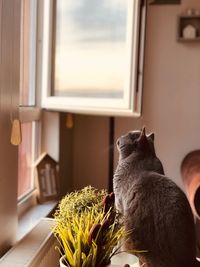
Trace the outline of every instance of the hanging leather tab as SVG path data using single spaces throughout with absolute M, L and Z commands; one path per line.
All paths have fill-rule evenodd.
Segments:
M 66 127 L 69 129 L 73 128 L 73 117 L 71 113 L 67 113 L 66 122 Z
M 19 119 L 14 119 L 12 123 L 11 136 L 11 144 L 16 146 L 20 144 L 22 140 L 21 125 L 21 123 Z

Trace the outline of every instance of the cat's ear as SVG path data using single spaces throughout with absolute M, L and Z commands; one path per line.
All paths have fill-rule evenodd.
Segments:
M 145 127 L 143 125 L 142 131 L 141 129 L 141 133 L 138 139 L 138 143 L 139 141 L 141 143 L 146 141 L 147 140 Z
M 141 136 L 146 136 L 146 129 L 144 125 L 141 130 Z
M 147 137 L 150 138 L 154 143 L 155 134 L 154 133 L 150 133 Z

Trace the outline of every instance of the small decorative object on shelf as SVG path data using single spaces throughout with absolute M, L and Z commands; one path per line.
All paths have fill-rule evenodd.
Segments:
M 187 25 L 183 30 L 182 36 L 184 37 L 182 38 L 189 39 L 193 39 L 197 36 L 197 32 L 196 28 L 192 25 Z
M 188 8 L 183 14 L 178 17 L 178 25 L 177 40 L 180 41 L 200 41 L 200 12 L 198 9 Z
M 53 200 L 57 199 L 59 195 L 58 184 L 58 164 L 51 156 L 46 153 L 43 153 L 38 159 L 35 164 L 37 170 L 38 192 L 38 199 L 40 203 L 47 201 Z
M 186 11 L 186 13 L 188 16 L 192 16 L 194 14 L 194 10 L 192 8 L 188 8 Z
M 194 12 L 194 13 L 196 16 L 200 16 L 200 10 L 198 9 L 197 8 Z

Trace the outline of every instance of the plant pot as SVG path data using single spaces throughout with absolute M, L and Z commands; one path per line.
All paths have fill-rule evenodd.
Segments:
M 187 196 L 194 215 L 200 220 L 200 150 L 195 150 L 186 155 L 181 165 L 181 173 Z
M 137 257 L 129 253 L 123 252 L 120 253 L 116 255 L 111 258 L 111 265 L 110 263 L 109 267 L 124 267 L 125 264 L 129 264 L 130 266 L 131 267 L 139 267 L 140 265 L 139 266 L 139 261 Z
M 110 267 L 124 267 L 125 264 L 129 264 L 130 266 L 131 267 L 139 267 L 139 261 L 137 257 L 133 255 L 128 253 L 123 252 L 116 255 L 111 258 L 111 264 L 107 266 Z M 64 259 L 65 256 L 62 256 L 60 259 L 60 267 L 66 267 L 66 266 L 63 259 Z

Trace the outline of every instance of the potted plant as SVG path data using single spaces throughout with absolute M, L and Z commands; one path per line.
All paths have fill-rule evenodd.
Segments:
M 117 247 L 119 241 L 126 237 L 127 233 L 123 225 L 120 224 L 120 215 L 116 210 L 114 206 L 114 193 L 107 194 L 106 190 L 101 190 L 99 191 L 89 186 L 81 190 L 73 192 L 65 196 L 61 201 L 55 215 L 55 219 L 56 225 L 53 231 L 60 244 L 60 248 L 59 249 L 62 256 L 60 260 L 60 267 L 100 267 L 111 266 L 111 257 L 119 253 L 119 246 Z M 137 258 L 131 255 L 135 260 Z

